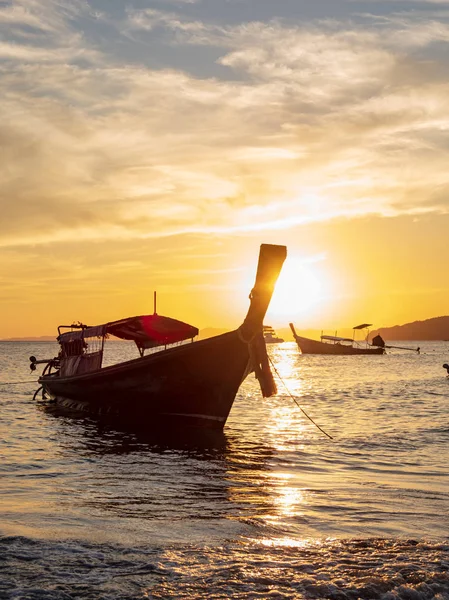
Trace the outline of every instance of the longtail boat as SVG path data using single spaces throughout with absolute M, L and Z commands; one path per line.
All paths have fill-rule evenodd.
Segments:
M 266 345 L 267 344 L 276 344 L 283 343 L 284 339 L 277 336 L 277 335 L 275 331 L 272 326 L 263 326 L 263 332 Z
M 354 337 L 350 338 L 327 335 L 321 335 L 320 341 L 300 336 L 296 332 L 294 325 L 290 323 L 290 327 L 292 331 L 294 338 L 302 354 L 350 355 L 379 355 L 384 354 L 385 350 L 384 342 L 380 336 L 375 347 L 369 346 L 367 343 L 363 344 L 355 340 L 355 330 L 367 329 L 370 325 L 366 324 L 359 325 L 353 328 L 354 332 Z
M 91 327 L 81 324 L 59 327 L 57 340 L 60 347 L 59 355 L 52 359 L 39 360 L 30 356 L 32 370 L 39 364 L 47 364 L 38 380 L 43 392 L 63 408 L 116 418 L 124 424 L 135 423 L 144 428 L 160 424 L 170 426 L 190 426 L 217 429 L 223 429 L 241 383 L 249 373 L 254 372 L 259 382 L 263 396 L 268 397 L 276 394 L 276 386 L 270 368 L 263 333 L 263 321 L 286 255 L 286 246 L 261 244 L 255 283 L 250 295 L 250 305 L 243 323 L 236 330 L 204 340 L 194 341 L 199 329 L 186 323 L 156 314 L 132 317 Z M 122 339 L 134 341 L 140 355 L 135 359 L 109 366 L 102 366 L 105 341 L 111 335 Z

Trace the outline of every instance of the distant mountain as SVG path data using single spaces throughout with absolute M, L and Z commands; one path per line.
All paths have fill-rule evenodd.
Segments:
M 27 337 L 17 337 L 0 339 L 0 342 L 28 342 L 32 341 L 43 342 L 47 342 L 49 341 L 54 342 L 55 340 L 55 336 L 31 336 Z
M 386 341 L 401 340 L 421 341 L 430 340 L 449 340 L 449 316 L 441 316 L 421 321 L 417 321 L 405 324 L 382 328 L 370 332 L 369 338 L 370 340 L 379 333 Z M 0 339 L 0 342 L 55 342 L 55 336 L 31 336 L 27 337 L 19 337 Z M 208 327 L 200 330 L 198 339 L 206 339 L 230 331 L 230 329 Z M 310 329 L 297 329 L 298 334 L 314 339 L 318 339 L 323 331 Z M 283 338 L 287 341 L 293 341 L 292 331 L 288 328 L 280 327 L 275 329 L 278 336 Z M 339 329 L 337 335 L 352 337 L 353 333 L 350 329 Z M 327 330 L 323 333 L 330 334 L 336 334 L 333 330 Z
M 435 340 L 449 340 L 449 316 L 441 316 L 421 321 L 417 321 L 401 325 L 391 327 L 381 328 L 376 331 L 371 332 L 369 338 L 372 339 L 375 335 L 380 334 L 385 341 L 402 340 L 416 341 Z

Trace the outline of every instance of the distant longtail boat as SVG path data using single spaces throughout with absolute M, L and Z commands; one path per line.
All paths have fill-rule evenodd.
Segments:
M 30 356 L 32 370 L 40 363 L 47 364 L 39 381 L 43 391 L 61 407 L 117 418 L 125 424 L 135 423 L 144 428 L 151 428 L 157 424 L 163 426 L 196 426 L 206 428 L 223 429 L 240 385 L 249 373 L 254 371 L 259 381 L 263 397 L 269 397 L 277 392 L 269 365 L 263 333 L 263 321 L 286 255 L 286 246 L 261 244 L 255 284 L 251 292 L 249 310 L 241 326 L 237 330 L 200 341 L 193 341 L 199 331 L 196 327 L 156 314 L 132 317 L 91 327 L 82 324 L 58 327 L 60 351 L 56 358 L 40 360 Z M 137 359 L 102 368 L 104 344 L 110 335 L 135 342 L 140 355 Z
M 349 338 L 327 335 L 321 335 L 321 341 L 315 340 L 297 335 L 294 325 L 290 323 L 290 327 L 292 331 L 294 338 L 302 354 L 351 355 L 381 355 L 385 353 L 384 342 L 379 335 L 374 348 L 366 343 L 363 344 L 355 340 L 355 331 L 366 329 L 371 325 L 365 323 L 354 327 L 354 338 Z
M 264 339 L 266 344 L 276 344 L 283 343 L 284 339 L 277 336 L 276 332 L 274 331 L 273 327 L 269 326 L 263 326 L 263 331 Z

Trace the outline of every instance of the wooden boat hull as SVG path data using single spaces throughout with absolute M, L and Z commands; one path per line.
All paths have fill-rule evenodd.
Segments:
M 338 355 L 380 355 L 384 354 L 384 348 L 361 348 L 335 343 L 326 343 L 296 335 L 295 340 L 300 350 L 304 354 L 315 354 Z
M 244 321 L 237 330 L 197 342 L 185 343 L 144 355 L 146 349 L 156 346 L 162 348 L 161 340 L 172 334 L 178 342 L 187 340 L 186 333 L 199 332 L 196 328 L 156 314 L 136 316 L 91 327 L 80 324 L 58 327 L 60 350 L 58 356 L 49 360 L 37 360 L 34 356 L 30 357 L 31 369 L 45 362 L 47 371 L 39 379 L 43 391 L 56 401 L 58 406 L 77 411 L 84 411 L 112 419 L 120 424 L 135 424 L 140 429 L 152 429 L 162 422 L 169 422 L 163 429 L 167 431 L 179 425 L 218 429 L 223 428 L 241 383 L 253 369 L 265 398 L 276 394 L 276 386 L 270 367 L 263 335 L 263 321 L 286 255 L 286 246 L 261 244 L 254 286 L 250 294 L 250 305 Z M 134 340 L 141 354 L 140 358 L 101 369 L 103 346 L 107 333 Z M 101 348 L 93 350 L 86 338 L 101 339 Z M 61 334 L 61 328 L 68 328 L 72 330 Z M 60 370 L 51 374 L 52 367 Z
M 230 411 L 239 387 L 251 370 L 249 347 L 241 338 L 237 330 L 216 337 L 171 348 L 134 360 L 104 368 L 93 373 L 64 377 L 55 374 L 41 377 L 39 381 L 47 394 L 63 407 L 118 419 L 124 423 L 135 423 L 145 428 L 150 428 L 160 422 L 168 420 L 173 424 L 184 426 L 196 426 L 222 430 Z

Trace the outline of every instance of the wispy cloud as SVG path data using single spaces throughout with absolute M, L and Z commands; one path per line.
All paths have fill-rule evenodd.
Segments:
M 197 33 L 204 32 L 210 33 L 210 27 L 198 20 L 191 20 L 180 17 L 177 13 L 154 9 L 137 10 L 135 9 L 128 9 L 128 24 L 129 29 L 144 31 L 151 31 L 158 27 L 164 27 L 173 31 L 179 31 L 194 35 Z
M 0 168 L 2 219 L 0 223 L 0 244 L 4 246 L 56 240 L 160 237 L 195 232 L 225 233 L 287 229 L 299 224 L 371 214 L 390 215 L 449 210 L 446 193 L 449 189 L 447 169 L 449 118 L 447 114 L 447 54 L 435 52 L 432 45 L 449 41 L 449 22 L 420 15 L 379 15 L 356 21 L 316 21 L 308 23 L 258 22 L 233 25 L 210 23 L 176 12 L 176 3 L 170 3 L 169 10 L 131 8 L 120 16 L 94 12 L 87 2 L 19 1 L 8 3 L 0 10 L 0 21 L 7 33 L 1 46 L 0 89 L 3 123 L 0 127 L 0 141 L 6 152 Z M 195 76 L 171 65 L 169 55 L 158 69 L 145 64 L 143 41 L 155 43 L 155 31 L 162 28 L 170 34 L 158 49 L 204 47 L 220 48 L 218 63 L 229 70 L 227 77 Z M 113 23 L 119 43 L 132 43 L 127 64 L 108 53 L 106 44 L 83 31 L 103 25 Z M 138 32 L 140 41 L 130 42 L 129 31 Z

